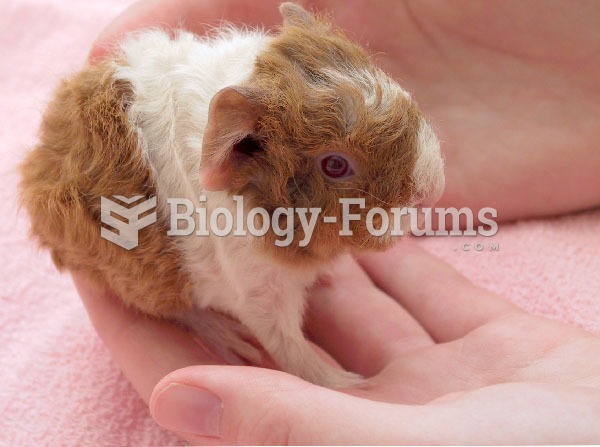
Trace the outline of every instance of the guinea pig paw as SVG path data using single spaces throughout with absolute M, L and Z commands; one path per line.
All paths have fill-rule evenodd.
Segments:
M 366 380 L 362 375 L 353 372 L 341 370 L 335 374 L 331 376 L 326 378 L 325 382 L 321 385 L 329 388 L 334 389 L 356 388 L 361 386 L 365 384 Z
M 211 351 L 212 351 L 228 363 L 234 365 L 261 365 L 263 362 L 263 354 L 258 348 L 240 337 L 231 336 L 216 345 L 210 346 Z
M 195 333 L 200 342 L 206 346 L 211 352 L 229 364 L 238 365 L 260 365 L 264 363 L 263 354 L 258 343 L 244 325 L 224 314 L 209 310 L 204 310 L 186 315 L 180 320 Z
M 322 367 L 303 374 L 303 378 L 317 385 L 332 389 L 336 389 L 355 388 L 365 384 L 366 380 L 364 377 L 359 374 L 341 369 L 328 364 L 322 366 Z

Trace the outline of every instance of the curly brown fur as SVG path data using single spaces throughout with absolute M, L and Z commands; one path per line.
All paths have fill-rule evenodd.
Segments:
M 374 78 L 385 76 L 373 64 L 365 50 L 351 42 L 324 19 L 307 18 L 286 25 L 256 62 L 255 71 L 247 86 L 250 92 L 250 101 L 260 105 L 252 139 L 259 145 L 261 150 L 239 158 L 233 167 L 234 171 L 229 190 L 249 198 L 253 206 L 262 207 L 271 212 L 278 207 L 321 208 L 325 216 L 336 216 L 341 223 L 342 211 L 339 198 L 365 198 L 365 210 L 350 209 L 362 215 L 360 222 L 350 222 L 353 237 L 339 237 L 340 225 L 318 222 L 309 246 L 302 248 L 297 242 L 304 238 L 301 225 L 295 215 L 295 242 L 284 248 L 274 246 L 276 236 L 271 230 L 260 243 L 267 252 L 281 260 L 296 264 L 328 261 L 347 248 L 375 249 L 388 247 L 390 240 L 371 236 L 364 225 L 366 214 L 371 207 L 387 209 L 409 205 L 415 189 L 411 176 L 418 154 L 417 137 L 421 116 L 419 109 L 409 97 L 399 94 L 386 96 L 379 83 L 364 88 L 373 88 L 374 103 L 368 106 L 364 103 L 364 93 L 356 82 L 332 79 L 327 70 L 351 73 L 367 73 Z M 332 182 L 323 178 L 315 163 L 319 156 L 333 150 L 344 154 L 356 163 L 358 176 L 346 181 Z
M 26 158 L 21 167 L 21 197 L 31 219 L 31 231 L 43 247 L 49 248 L 57 268 L 82 271 L 102 286 L 109 287 L 127 303 L 155 316 L 167 316 L 191 306 L 189 282 L 181 267 L 180 256 L 165 237 L 166 225 L 161 222 L 141 230 L 139 248 L 128 251 L 100 237 L 100 196 L 145 194 L 146 198 L 155 195 L 154 181 L 150 170 L 142 157 L 137 138 L 132 130 L 126 113 L 130 92 L 128 84 L 114 82 L 109 64 L 104 64 L 97 67 L 88 67 L 70 79 L 62 82 L 43 119 L 39 144 Z

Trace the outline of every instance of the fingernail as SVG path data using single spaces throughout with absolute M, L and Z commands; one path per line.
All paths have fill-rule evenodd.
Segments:
M 220 398 L 214 394 L 204 389 L 177 383 L 172 383 L 162 390 L 155 400 L 152 410 L 153 418 L 162 427 L 173 431 L 182 432 L 199 436 L 220 437 L 220 422 L 223 404 Z

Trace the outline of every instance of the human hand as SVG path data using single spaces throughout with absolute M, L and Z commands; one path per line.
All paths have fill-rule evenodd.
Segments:
M 183 330 L 126 312 L 117 301 L 99 295 L 79 277 L 79 288 L 95 325 L 132 383 L 149 403 L 157 421 L 193 443 L 418 443 L 479 443 L 580 442 L 600 439 L 593 422 L 598 419 L 598 339 L 576 329 L 525 315 L 503 301 L 455 276 L 427 255 L 415 250 L 395 258 L 389 266 L 370 258 L 361 260 L 363 268 L 386 290 L 414 316 L 389 300 L 376 299 L 379 293 L 354 263 L 344 266 L 353 276 L 340 271 L 334 286 L 316 291 L 310 328 L 313 338 L 347 367 L 370 376 L 368 388 L 343 392 L 324 390 L 277 371 L 218 365 L 223 362 L 201 350 Z M 504 219 L 579 209 L 600 204 L 598 172 L 600 152 L 595 150 L 599 92 L 592 80 L 597 79 L 600 69 L 591 54 L 598 44 L 591 24 L 599 16 L 593 4 L 562 8 L 560 3 L 545 5 L 543 17 L 537 7 L 506 3 L 453 4 L 357 1 L 352 8 L 338 8 L 332 0 L 313 2 L 313 7 L 332 9 L 338 24 L 382 55 L 378 62 L 412 92 L 439 131 L 447 159 L 447 188 L 441 206 L 496 207 Z M 104 31 L 91 55 L 98 59 L 126 31 L 150 25 L 183 26 L 200 34 L 221 19 L 252 25 L 280 23 L 275 2 L 158 0 L 140 2 Z M 203 417 L 193 390 L 200 388 L 216 396 L 203 403 L 218 403 L 211 416 Z M 399 272 L 380 277 L 393 266 Z M 196 436 L 213 434 L 217 427 L 221 437 Z
M 405 241 L 386 253 L 366 256 L 357 262 L 347 258 L 312 294 L 308 330 L 312 339 L 345 367 L 369 377 L 361 389 L 331 390 L 321 388 L 279 371 L 251 367 L 208 365 L 202 363 L 219 363 L 200 350 L 186 333 L 172 325 L 137 316 L 109 297 L 101 296 L 80 277 L 74 277 L 96 328 L 131 381 L 147 402 L 156 421 L 193 444 L 449 444 L 526 444 L 599 442 L 600 434 L 600 338 L 577 328 L 526 314 L 503 299 L 476 286 L 410 241 Z
M 447 161 L 445 194 L 438 205 L 444 207 L 497 208 L 500 220 L 561 213 L 600 206 L 600 152 L 596 148 L 600 135 L 597 118 L 600 114 L 600 90 L 596 81 L 600 76 L 600 60 L 597 56 L 600 40 L 597 23 L 600 18 L 600 3 L 582 1 L 542 3 L 492 0 L 484 4 L 465 0 L 450 3 L 437 0 L 416 2 L 391 0 L 375 2 L 356 0 L 348 8 L 348 2 L 337 0 L 314 0 L 306 5 L 314 9 L 332 11 L 337 24 L 356 40 L 368 44 L 378 63 L 412 93 L 435 126 Z M 91 53 L 92 61 L 104 57 L 125 33 L 148 26 L 183 27 L 200 34 L 223 20 L 239 24 L 270 27 L 281 22 L 277 9 L 280 0 L 251 1 L 245 0 L 140 0 L 110 24 L 99 37 Z

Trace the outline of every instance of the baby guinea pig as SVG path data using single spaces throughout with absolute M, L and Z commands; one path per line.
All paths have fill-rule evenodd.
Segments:
M 88 67 L 61 83 L 43 119 L 39 143 L 22 164 L 22 200 L 30 216 L 32 234 L 50 251 L 57 268 L 81 271 L 101 288 L 112 291 L 127 304 L 149 315 L 181 322 L 217 353 L 232 362 L 260 363 L 261 351 L 248 339 L 255 339 L 281 369 L 328 388 L 359 385 L 361 377 L 329 364 L 313 349 L 303 335 L 303 316 L 307 290 L 335 259 L 345 253 L 389 247 L 393 238 L 372 236 L 365 225 L 366 215 L 374 206 L 385 210 L 434 203 L 444 187 L 443 164 L 437 138 L 408 93 L 374 65 L 368 54 L 326 21 L 289 2 L 280 6 L 284 24 L 277 33 L 226 28 L 206 39 L 181 30 L 174 35 L 154 29 L 131 34 L 107 61 Z M 180 205 L 173 208 L 171 198 L 183 199 L 208 215 L 230 209 L 234 227 L 254 208 L 262 208 L 271 219 L 279 208 L 319 208 L 322 216 L 333 216 L 336 222 L 312 221 L 311 234 L 307 230 L 307 214 L 293 214 L 294 242 L 283 246 L 272 227 L 263 235 L 201 235 L 183 230 L 191 222 L 199 225 L 200 211 L 179 220 Z M 343 208 L 340 199 L 364 198 L 365 208 L 352 210 L 361 217 L 348 222 L 351 235 L 341 237 Z M 136 209 L 135 223 L 117 218 L 129 209 Z M 113 243 L 116 237 L 136 241 L 130 245 Z M 243 197 L 243 216 L 236 213 L 239 203 L 234 197 Z M 109 201 L 122 204 L 107 210 Z

